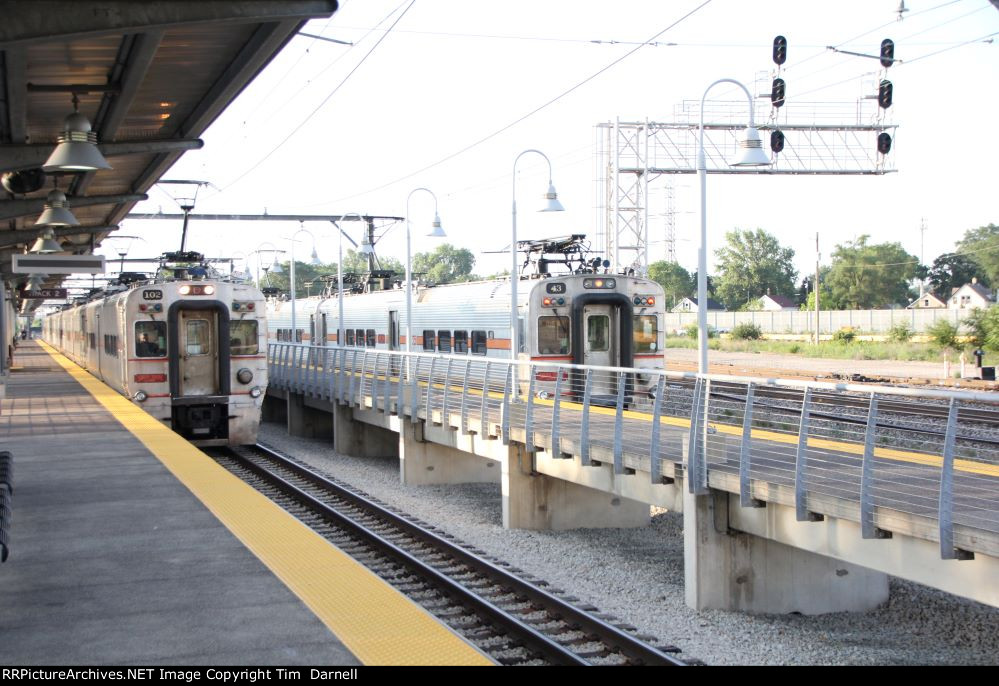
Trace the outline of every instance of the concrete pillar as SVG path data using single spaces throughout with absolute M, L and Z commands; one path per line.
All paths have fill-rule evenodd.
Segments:
M 501 475 L 500 462 L 433 442 L 425 442 L 423 434 L 424 423 L 420 422 L 415 424 L 405 420 L 400 423 L 399 444 L 399 457 L 400 479 L 404 485 L 423 485 L 469 483 L 499 483 Z
M 310 438 L 331 439 L 333 430 L 333 419 L 330 413 L 317 408 L 306 405 L 304 395 L 289 392 L 287 400 L 287 430 L 289 435 L 294 436 Z
M 502 460 L 502 514 L 504 527 L 540 530 L 563 530 L 577 528 L 603 528 L 636 527 L 648 525 L 650 520 L 650 505 L 540 474 L 532 469 L 532 458 L 523 445 L 510 443 Z
M 283 424 L 287 424 L 287 396 L 283 394 L 279 396 L 269 391 L 265 394 L 262 406 L 262 411 L 261 420 L 265 422 L 274 422 Z
M 716 491 L 699 497 L 688 493 L 684 483 L 685 596 L 687 605 L 694 609 L 721 609 L 757 613 L 789 613 L 816 614 L 845 611 L 864 611 L 874 608 L 888 600 L 888 584 L 887 575 L 758 536 L 728 529 L 728 507 L 739 507 L 738 497 Z M 821 526 L 821 523 L 803 523 L 799 526 Z
M 359 457 L 371 457 L 398 456 L 399 446 L 399 437 L 393 430 L 355 421 L 353 417 L 354 409 L 347 406 L 335 404 L 333 411 L 333 434 L 334 450 L 339 453 Z

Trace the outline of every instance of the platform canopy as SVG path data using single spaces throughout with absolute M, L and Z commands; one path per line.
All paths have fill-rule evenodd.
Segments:
M 54 237 L 68 254 L 85 254 L 116 229 L 118 223 L 185 151 L 201 147 L 200 135 L 310 19 L 330 16 L 337 8 L 336 0 L 173 0 L 169 2 L 49 0 L 0 1 L 0 173 L 20 171 L 18 182 L 42 181 L 40 169 L 56 147 L 67 116 L 74 112 L 74 96 L 97 137 L 98 147 L 112 168 L 59 175 L 58 184 L 80 225 L 56 228 Z M 35 225 L 53 188 L 53 174 L 48 173 L 39 189 L 13 193 L 0 188 L 0 277 L 11 287 L 21 284 L 22 277 L 11 273 L 11 254 L 31 249 L 40 231 Z

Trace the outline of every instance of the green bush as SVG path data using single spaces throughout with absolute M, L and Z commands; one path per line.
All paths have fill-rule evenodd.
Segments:
M 851 328 L 842 328 L 832 334 L 832 340 L 837 342 L 848 343 L 852 342 L 856 337 L 856 331 Z
M 957 349 L 959 346 L 957 339 L 958 335 L 958 327 L 945 319 L 941 319 L 926 329 L 927 333 L 935 344 L 939 347 Z
M 690 338 L 697 339 L 698 335 L 698 326 L 695 322 L 684 327 L 686 333 Z M 710 326 L 708 326 L 708 338 L 715 338 L 718 334 L 717 330 Z
M 999 350 L 999 306 L 992 306 L 986 310 L 982 318 L 982 323 L 984 331 L 983 344 L 987 349 L 994 350 Z
M 762 336 L 762 332 L 761 327 L 753 323 L 746 322 L 735 325 L 731 332 L 731 338 L 741 340 L 759 340 Z
M 968 343 L 976 349 L 985 345 L 988 334 L 989 325 L 987 320 L 988 314 L 988 310 L 976 308 L 961 322 L 967 328 L 968 338 Z
M 907 322 L 902 322 L 891 327 L 888 334 L 888 341 L 903 343 L 911 339 L 915 332 Z

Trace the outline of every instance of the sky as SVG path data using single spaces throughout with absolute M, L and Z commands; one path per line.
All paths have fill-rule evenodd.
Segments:
M 867 233 L 873 242 L 898 242 L 926 263 L 951 250 L 967 229 L 998 221 L 994 169 L 999 150 L 995 129 L 999 94 L 999 11 L 986 0 L 907 0 L 902 20 L 898 22 L 898 0 L 845 0 L 835 3 L 729 0 L 622 0 L 613 3 L 582 0 L 509 0 L 500 4 L 459 0 L 343 0 L 333 17 L 308 23 L 305 31 L 354 45 L 350 46 L 298 35 L 203 135 L 204 148 L 186 153 L 164 178 L 210 181 L 197 195 L 196 213 L 343 214 L 408 215 L 413 219 L 413 253 L 434 250 L 439 240 L 425 237 L 434 213 L 432 190 L 449 243 L 475 253 L 477 274 L 492 274 L 508 268 L 512 197 L 517 194 L 519 239 L 596 233 L 595 124 L 612 121 L 669 121 L 679 103 L 699 100 L 711 82 L 730 77 L 769 94 L 772 40 L 777 33 L 788 37 L 788 58 L 782 69 L 789 108 L 855 113 L 864 95 L 868 111 L 881 68 L 878 60 L 844 54 L 827 48 L 877 55 L 882 38 L 892 38 L 899 63 L 887 70 L 895 95 L 885 120 L 898 126 L 889 162 L 897 173 L 852 177 L 709 175 L 707 186 L 709 271 L 727 230 L 763 228 L 795 251 L 799 279 L 815 269 L 815 232 L 826 265 L 835 245 Z M 187 246 L 211 256 L 244 257 L 253 273 L 261 247 L 288 250 L 297 234 L 296 258 L 307 260 L 313 241 L 296 222 L 214 222 L 191 222 Z M 143 258 L 180 247 L 180 222 L 126 219 L 119 234 L 139 236 L 141 240 L 110 238 L 97 252 Z M 675 176 L 676 260 L 692 272 L 696 268 L 700 218 L 696 175 Z M 539 154 L 521 157 L 514 186 L 514 160 L 526 149 L 539 149 L 551 160 L 553 181 L 566 212 L 536 213 L 548 183 L 548 168 Z M 178 186 L 156 186 L 133 213 L 177 212 Z M 306 222 L 322 261 L 335 262 L 338 243 L 328 222 Z M 378 238 L 377 253 L 405 260 L 405 224 L 399 223 Z M 665 220 L 658 211 L 650 220 L 650 262 L 665 256 Z M 710 99 L 745 104 L 745 96 L 725 86 L 712 89 Z M 757 121 L 770 117 L 769 99 L 756 99 Z

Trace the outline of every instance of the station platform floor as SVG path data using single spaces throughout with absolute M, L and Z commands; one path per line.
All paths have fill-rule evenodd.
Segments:
M 0 567 L 0 665 L 261 665 L 490 664 L 488 659 L 413 603 L 116 392 L 40 342 L 23 340 L 17 349 L 0 412 L 0 449 L 13 453 L 14 470 L 9 557 Z

